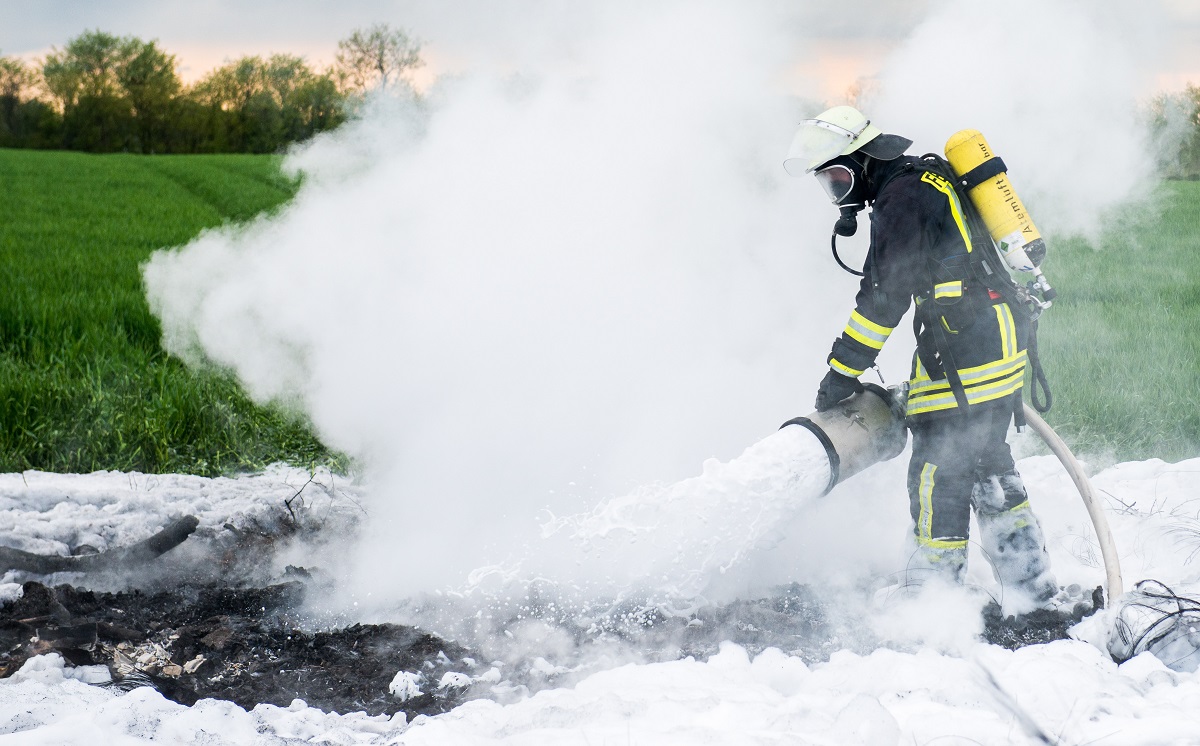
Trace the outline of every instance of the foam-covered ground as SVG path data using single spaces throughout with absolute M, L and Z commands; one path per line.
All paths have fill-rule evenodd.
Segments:
M 1200 724 L 1200 674 L 1174 672 L 1146 653 L 1118 666 L 1100 646 L 1080 638 L 1010 651 L 977 642 L 971 624 L 912 635 L 930 613 L 968 619 L 979 601 L 951 594 L 893 605 L 882 616 L 910 632 L 871 654 L 836 653 L 826 662 L 810 664 L 774 649 L 752 656 L 730 643 L 711 659 L 620 665 L 591 674 L 571 688 L 546 689 L 526 698 L 471 701 L 444 715 L 412 721 L 321 712 L 298 702 L 288 709 L 261 705 L 248 712 L 230 703 L 206 700 L 188 708 L 171 702 L 147 687 L 126 693 L 82 683 L 95 672 L 68 667 L 55 655 L 37 657 L 0 685 L 0 732 L 4 743 L 175 743 L 218 744 L 339 743 L 454 744 L 753 743 L 873 744 L 944 743 L 1195 743 Z M 66 551 L 83 543 L 102 549 L 142 538 L 168 519 L 192 511 L 208 526 L 274 509 L 306 482 L 305 472 L 282 470 L 232 481 L 180 476 L 27 474 L 0 476 L 0 539 L 34 551 Z M 1092 481 L 1105 502 L 1122 560 L 1127 585 L 1150 576 L 1186 591 L 1199 580 L 1192 553 L 1200 544 L 1200 507 L 1193 484 L 1200 471 L 1200 458 L 1175 464 L 1153 461 L 1121 464 L 1096 474 Z M 1051 457 L 1025 458 L 1019 463 L 1047 532 L 1048 546 L 1060 581 L 1092 586 L 1104 581 L 1098 551 L 1084 512 L 1065 473 Z M 1100 614 L 1077 631 L 1080 637 L 1102 643 L 1106 618 Z
M 475 699 L 442 716 L 414 719 L 325 714 L 298 701 L 287 709 L 261 704 L 249 712 L 227 702 L 206 699 L 189 708 L 168 701 L 148 687 L 120 695 L 64 676 L 61 657 L 43 656 L 0 685 L 0 726 L 6 743 L 61 745 L 79 743 L 276 744 L 280 743 L 513 744 L 565 744 L 632 743 L 661 744 L 870 744 L 927 743 L 938 737 L 957 736 L 947 743 L 1010 744 L 1032 742 L 1036 731 L 1062 736 L 1069 743 L 1159 744 L 1194 743 L 1200 720 L 1200 676 L 1174 673 L 1146 653 L 1118 667 L 1100 650 L 1084 642 L 1064 641 L 1012 651 L 981 644 L 959 655 L 881 649 L 865 657 L 844 653 L 813 667 L 773 649 L 752 658 L 732 643 L 706 662 L 686 660 L 648 665 L 628 665 L 593 675 L 572 689 L 547 690 L 511 705 Z

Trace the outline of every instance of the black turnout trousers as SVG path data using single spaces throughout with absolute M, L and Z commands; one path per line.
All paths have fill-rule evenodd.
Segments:
M 1009 511 L 1027 501 L 1027 494 L 1017 474 L 1006 436 L 1013 415 L 1014 399 L 1009 397 L 993 403 L 932 418 L 922 418 L 909 422 L 914 441 L 908 476 L 911 515 L 915 523 L 918 543 L 928 547 L 947 549 L 966 548 L 973 495 L 986 494 L 992 490 L 976 489 L 977 483 L 988 483 L 996 476 L 1003 491 L 1003 504 L 979 504 L 976 509 L 991 513 Z

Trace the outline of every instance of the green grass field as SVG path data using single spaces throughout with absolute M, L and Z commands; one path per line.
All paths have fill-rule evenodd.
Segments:
M 282 177 L 277 158 L 265 156 L 95 156 L 75 153 L 0 150 L 0 264 L 7 282 L 0 296 L 0 471 L 35 469 L 82 472 L 105 469 L 214 474 L 259 468 L 273 461 L 344 467 L 345 457 L 329 452 L 296 415 L 250 403 L 230 377 L 217 372 L 190 370 L 161 351 L 159 326 L 145 300 L 138 266 L 156 249 L 185 243 L 205 228 L 246 219 L 287 202 L 299 185 Z M 1047 271 L 1061 298 L 1043 318 L 1040 337 L 1043 361 L 1056 396 L 1048 420 L 1080 454 L 1114 461 L 1158 457 L 1173 461 L 1200 454 L 1200 182 L 1171 182 L 1162 186 L 1154 209 L 1131 210 L 1094 246 L 1080 239 L 1052 241 Z
M 159 324 L 147 308 L 138 266 L 156 249 L 187 242 L 204 228 L 246 219 L 288 201 L 299 185 L 282 177 L 277 158 L 262 156 L 95 156 L 77 153 L 0 150 L 0 265 L 6 282 L 0 296 L 0 471 L 40 470 L 82 472 L 105 469 L 214 474 L 259 468 L 279 459 L 299 465 L 340 463 L 295 415 L 252 404 L 228 375 L 188 369 L 161 351 Z
M 1047 420 L 1078 453 L 1121 461 L 1157 457 L 1173 461 L 1200 455 L 1200 182 L 1175 181 L 1163 184 L 1151 205 L 1126 209 L 1093 245 L 1079 238 L 1051 243 L 1045 271 L 1060 293 L 1060 299 L 1042 319 L 1039 336 L 1043 362 L 1056 396 Z

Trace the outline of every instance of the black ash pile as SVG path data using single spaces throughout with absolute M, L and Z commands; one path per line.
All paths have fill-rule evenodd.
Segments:
M 126 548 L 67 557 L 43 557 L 13 550 L 0 550 L 0 566 L 26 572 L 21 597 L 0 606 L 0 678 L 12 675 L 31 656 L 56 652 L 73 666 L 104 666 L 108 685 L 126 689 L 150 685 L 172 700 L 189 705 L 202 698 L 225 699 L 248 709 L 261 702 L 287 707 L 295 698 L 326 711 L 416 715 L 441 713 L 463 700 L 475 664 L 461 646 L 412 626 L 359 624 L 315 631 L 300 610 L 313 582 L 307 570 L 289 567 L 280 575 L 274 571 L 282 554 L 298 544 L 311 552 L 326 551 L 355 527 L 352 520 L 332 520 L 327 511 L 318 517 L 295 499 L 274 510 L 240 516 L 221 525 L 200 526 L 190 515 L 175 521 L 145 541 Z M 412 674 L 400 696 L 391 692 L 393 680 L 401 670 Z M 65 577 L 78 585 L 47 585 L 40 581 Z
M 1002 613 L 999 605 L 993 602 L 983 608 L 984 638 L 987 642 L 1012 650 L 1031 645 L 1046 643 L 1069 638 L 1068 629 L 1103 606 L 1103 597 L 1100 587 L 1091 592 L 1089 599 L 1079 598 L 1070 609 L 1057 610 L 1041 609 L 1019 616 L 1007 616 Z M 1080 592 L 1079 586 L 1071 586 L 1067 591 Z
M 415 628 L 397 625 L 356 625 L 332 631 L 303 631 L 295 614 L 304 597 L 305 585 L 299 581 L 246 589 L 191 588 L 147 594 L 138 592 L 99 593 L 62 585 L 52 588 L 33 581 L 24 584 L 22 597 L 0 608 L 0 678 L 12 674 L 30 656 L 55 652 L 75 666 L 106 665 L 114 685 L 128 688 L 150 684 L 169 698 L 187 705 L 206 697 L 230 700 L 248 709 L 261 702 L 285 706 L 297 698 L 326 711 L 379 713 L 436 714 L 452 707 L 462 700 L 466 688 L 457 685 L 437 686 L 449 674 L 471 675 L 469 653 L 456 644 Z M 420 694 L 401 700 L 388 691 L 392 680 L 400 670 L 416 672 L 432 684 Z M 463 678 L 451 675 L 447 681 L 460 682 Z

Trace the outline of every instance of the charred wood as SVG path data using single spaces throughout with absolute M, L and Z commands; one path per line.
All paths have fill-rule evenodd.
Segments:
M 153 560 L 182 543 L 196 530 L 199 522 L 195 516 L 186 516 L 173 522 L 159 532 L 137 544 L 104 552 L 74 556 L 41 555 L 7 547 L 0 547 L 0 572 L 14 570 L 43 574 L 59 572 L 90 572 L 138 566 Z

